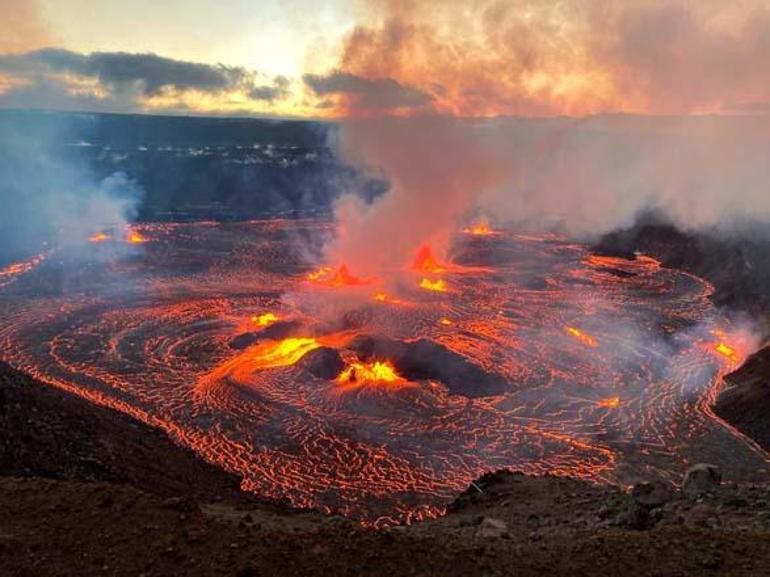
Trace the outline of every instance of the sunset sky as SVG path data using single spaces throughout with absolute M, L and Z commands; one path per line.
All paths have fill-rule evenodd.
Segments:
M 0 0 L 6 22 L 0 42 L 0 106 L 129 112 L 330 117 L 437 113 L 464 116 L 523 116 L 582 115 L 610 112 L 683 114 L 764 112 L 770 108 L 770 5 L 767 0 L 667 0 L 584 1 L 576 0 L 455 0 L 391 1 L 228 0 L 217 3 L 200 0 L 134 0 Z

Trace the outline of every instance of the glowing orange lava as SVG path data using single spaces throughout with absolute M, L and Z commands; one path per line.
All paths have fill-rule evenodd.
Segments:
M 737 350 L 723 342 L 719 342 L 719 343 L 715 345 L 714 350 L 721 355 L 727 358 L 734 360 L 739 360 L 739 355 Z
M 299 338 L 289 338 L 279 341 L 273 341 L 258 345 L 246 353 L 250 358 L 254 360 L 257 366 L 261 368 L 268 368 L 293 365 L 308 352 L 322 346 L 315 338 L 297 337 Z
M 327 266 L 325 266 L 311 272 L 306 275 L 307 280 L 314 282 L 318 282 L 331 273 L 333 269 Z
M 447 318 L 441 318 L 439 322 L 440 324 L 445 326 L 449 326 L 453 325 L 453 321 L 451 319 Z
M 12 263 L 4 268 L 0 268 L 0 288 L 6 286 L 14 281 L 19 276 L 33 270 L 39 265 L 48 257 L 49 253 L 47 252 L 36 255 L 33 257 L 26 261 Z
M 373 297 L 375 301 L 380 302 L 384 302 L 388 300 L 388 298 L 386 294 L 382 292 L 378 292 Z
M 376 361 L 371 363 L 355 362 L 350 363 L 340 374 L 337 378 L 337 381 L 342 384 L 349 384 L 369 382 L 378 382 L 393 383 L 402 382 L 405 380 L 398 375 L 394 366 L 389 361 Z
M 93 243 L 99 243 L 104 242 L 112 238 L 104 232 L 98 232 L 90 236 L 88 240 Z
M 147 242 L 147 239 L 138 232 L 136 231 L 130 231 L 127 237 L 127 242 L 133 244 L 139 244 Z
M 599 401 L 597 402 L 598 406 L 606 408 L 618 408 L 620 405 L 620 399 L 618 396 L 614 396 Z
M 447 286 L 444 280 L 440 279 L 433 281 L 424 277 L 420 282 L 419 286 L 424 289 L 427 290 L 439 292 L 447 292 Z
M 348 266 L 343 264 L 335 271 L 330 267 L 326 266 L 319 269 L 308 274 L 306 278 L 313 282 L 331 287 L 356 286 L 371 284 L 369 280 L 353 276 L 349 271 Z
M 496 235 L 500 233 L 491 229 L 486 221 L 481 221 L 463 230 L 464 233 L 479 236 L 485 236 Z
M 280 320 L 278 316 L 273 313 L 270 312 L 259 315 L 253 315 L 250 320 L 257 325 L 263 327 L 268 326 Z
M 575 338 L 585 345 L 591 347 L 596 347 L 597 343 L 596 339 L 580 330 L 574 327 L 569 326 L 565 328 L 568 333 Z
M 413 269 L 415 270 L 432 273 L 440 273 L 445 271 L 446 267 L 438 262 L 435 258 L 429 246 L 427 245 L 422 245 L 418 251 L 413 264 Z

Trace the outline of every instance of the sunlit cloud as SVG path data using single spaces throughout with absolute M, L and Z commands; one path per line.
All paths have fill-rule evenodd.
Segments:
M 291 97 L 290 81 L 282 76 L 270 76 L 242 68 L 183 61 L 148 53 L 142 54 L 101 52 L 86 54 L 60 49 L 42 49 L 33 51 L 0 55 L 0 104 L 8 106 L 29 106 L 72 109 L 83 108 L 126 112 L 162 110 L 168 111 L 221 112 L 280 112 L 280 103 Z

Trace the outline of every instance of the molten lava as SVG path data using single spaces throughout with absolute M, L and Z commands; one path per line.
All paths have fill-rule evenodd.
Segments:
M 479 236 L 487 236 L 496 235 L 500 233 L 491 229 L 486 221 L 481 221 L 463 230 L 464 233 Z
M 732 347 L 723 342 L 719 342 L 719 343 L 715 345 L 714 350 L 718 353 L 725 357 L 729 358 L 733 360 L 738 360 L 739 356 L 738 352 Z
M 131 230 L 128 234 L 127 238 L 127 242 L 131 244 L 139 244 L 147 242 L 147 239 L 143 236 L 137 231 Z
M 98 232 L 90 236 L 88 240 L 93 243 L 99 243 L 111 240 L 110 236 L 103 232 Z
M 337 378 L 337 382 L 344 384 L 369 383 L 397 383 L 406 381 L 396 373 L 395 367 L 389 361 L 375 361 L 371 363 L 365 363 L 356 361 L 349 364 L 340 374 Z
M 331 287 L 358 286 L 370 284 L 369 280 L 353 276 L 349 271 L 348 266 L 343 264 L 335 271 L 330 267 L 323 267 L 308 274 L 306 278 L 312 282 Z
M 618 408 L 620 405 L 620 399 L 618 396 L 614 396 L 598 401 L 598 406 L 606 408 Z
M 447 318 L 443 318 L 439 320 L 439 323 L 444 326 L 449 326 L 453 325 L 453 321 L 451 319 Z
M 260 315 L 253 315 L 250 320 L 255 324 L 262 327 L 266 327 L 280 320 L 278 316 L 271 312 L 267 312 Z
M 307 353 L 322 346 L 316 339 L 299 337 L 300 338 L 289 338 L 279 341 L 273 341 L 258 345 L 245 353 L 252 359 L 259 368 L 269 368 L 293 365 Z
M 437 274 L 445 271 L 446 269 L 445 265 L 439 263 L 435 258 L 429 246 L 427 245 L 422 245 L 418 251 L 412 267 L 415 270 L 424 272 Z
M 448 290 L 445 280 L 440 279 L 433 281 L 424 277 L 420 282 L 419 286 L 424 289 L 427 290 L 439 292 L 445 292 Z
M 314 282 L 319 282 L 329 275 L 333 269 L 327 266 L 325 266 L 311 272 L 306 275 L 307 280 Z
M 591 347 L 597 347 L 597 342 L 595 338 L 574 327 L 569 326 L 565 328 L 568 333 L 576 339 L 585 345 Z

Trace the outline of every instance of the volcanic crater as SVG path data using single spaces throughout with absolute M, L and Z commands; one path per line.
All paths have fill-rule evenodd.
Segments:
M 330 235 L 331 222 L 306 220 L 142 225 L 142 241 L 120 260 L 99 258 L 103 245 L 94 243 L 90 255 L 46 254 L 13 272 L 0 294 L 7 321 L 0 331 L 0 358 L 16 368 L 98 404 L 110 406 L 161 429 L 208 460 L 243 478 L 243 488 L 265 497 L 341 514 L 378 527 L 437 515 L 474 479 L 487 471 L 508 468 L 534 474 L 557 473 L 594 481 L 627 482 L 639 477 L 677 479 L 687 462 L 718 461 L 737 480 L 750 480 L 767 461 L 763 452 L 709 409 L 725 374 L 741 364 L 747 345 L 740 331 L 711 304 L 712 285 L 702 279 L 641 255 L 627 258 L 596 255 L 586 246 L 553 236 L 527 236 L 504 230 L 482 235 L 459 231 L 449 260 L 440 263 L 426 248 L 415 247 L 416 259 L 383 278 L 364 278 L 339 263 L 307 264 L 308 251 L 295 240 Z M 51 279 L 67 278 L 66 289 L 53 290 Z

